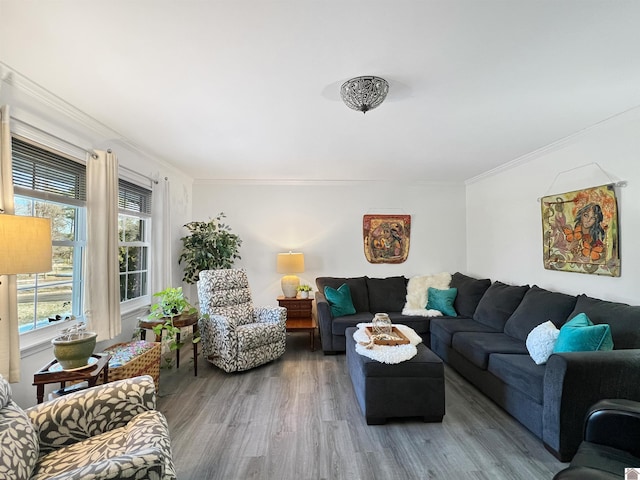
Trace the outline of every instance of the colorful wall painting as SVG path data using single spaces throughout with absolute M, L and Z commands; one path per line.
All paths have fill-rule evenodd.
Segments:
M 364 250 L 366 259 L 371 263 L 386 263 L 393 264 L 402 263 L 407 259 L 409 251 L 410 241 L 411 219 L 411 215 L 363 215 L 363 224 Z
M 592 188 L 544 197 L 541 202 L 543 231 L 543 260 L 545 269 L 620 277 L 619 236 L 617 201 L 613 184 Z

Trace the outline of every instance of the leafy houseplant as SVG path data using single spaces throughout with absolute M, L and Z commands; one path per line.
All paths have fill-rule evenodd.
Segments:
M 309 285 L 304 284 L 298 286 L 297 289 L 300 295 L 300 298 L 308 298 L 312 289 Z
M 164 290 L 156 293 L 152 296 L 160 298 L 160 301 L 151 307 L 150 318 L 164 319 L 164 322 L 158 324 L 153 327 L 153 331 L 158 337 L 162 337 L 162 331 L 166 331 L 166 338 L 170 351 L 174 351 L 184 346 L 184 342 L 177 342 L 177 334 L 180 333 L 180 328 L 174 326 L 174 318 L 184 315 L 196 315 L 198 312 L 196 308 L 191 305 L 185 297 L 181 287 L 175 288 L 169 287 Z M 192 338 L 192 342 L 196 343 L 200 341 L 200 336 Z M 172 359 L 166 358 L 169 367 L 172 363 Z
M 188 301 L 185 297 L 181 287 L 175 288 L 169 287 L 164 290 L 153 294 L 154 297 L 160 297 L 160 301 L 151 307 L 151 316 L 154 318 L 172 318 L 184 313 L 191 314 L 198 312 Z
M 93 332 L 87 332 L 85 323 L 79 323 L 61 331 L 60 335 L 52 340 L 53 352 L 56 359 L 63 369 L 68 370 L 81 368 L 88 365 L 88 361 L 95 349 L 97 333 Z
M 226 216 L 221 212 L 216 218 L 206 222 L 191 222 L 185 225 L 190 234 L 182 238 L 183 248 L 178 260 L 179 264 L 185 263 L 183 282 L 194 284 L 199 280 L 199 271 L 231 268 L 235 260 L 241 258 L 238 252 L 242 242 L 238 235 L 231 233 L 231 228 L 220 221 Z

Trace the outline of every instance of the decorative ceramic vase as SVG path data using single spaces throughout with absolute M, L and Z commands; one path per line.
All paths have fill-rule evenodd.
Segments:
M 387 313 L 376 313 L 372 321 L 372 329 L 374 334 L 385 334 L 390 335 L 392 332 L 392 323 Z
M 81 332 L 61 336 L 54 338 L 51 342 L 53 346 L 53 352 L 56 359 L 64 370 L 78 369 L 88 365 L 88 361 L 95 349 L 97 333 L 93 332 Z
M 309 297 L 309 292 L 307 291 L 300 291 L 299 294 L 299 298 L 304 299 L 310 298 Z

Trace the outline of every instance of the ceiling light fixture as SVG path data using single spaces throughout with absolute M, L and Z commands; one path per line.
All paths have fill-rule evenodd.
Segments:
M 340 92 L 342 99 L 349 108 L 360 111 L 364 113 L 379 106 L 385 99 L 389 89 L 389 85 L 387 81 L 382 78 L 374 76 L 359 76 L 351 79 L 342 84 Z

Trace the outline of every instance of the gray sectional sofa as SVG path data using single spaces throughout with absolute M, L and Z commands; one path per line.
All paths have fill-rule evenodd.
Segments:
M 582 439 L 583 422 L 588 409 L 599 400 L 609 398 L 640 400 L 640 307 L 602 300 L 582 295 L 574 296 L 546 290 L 535 286 L 516 286 L 486 279 L 475 279 L 456 272 L 452 277 L 451 286 L 459 289 L 454 304 L 457 317 L 415 317 L 402 315 L 408 280 L 403 277 L 392 277 L 384 279 L 319 277 L 316 281 L 317 315 L 323 349 L 327 354 L 345 350 L 345 329 L 361 322 L 370 322 L 376 312 L 387 312 L 394 323 L 403 323 L 412 327 L 438 356 L 542 440 L 546 448 L 563 462 L 571 459 Z M 525 341 L 530 330 L 549 319 L 558 328 L 580 313 L 585 313 L 594 324 L 609 324 L 614 345 L 611 351 L 553 353 L 545 364 L 537 365 L 530 356 Z M 345 282 L 349 286 L 356 314 L 334 318 L 323 292 L 326 285 L 337 288 Z

